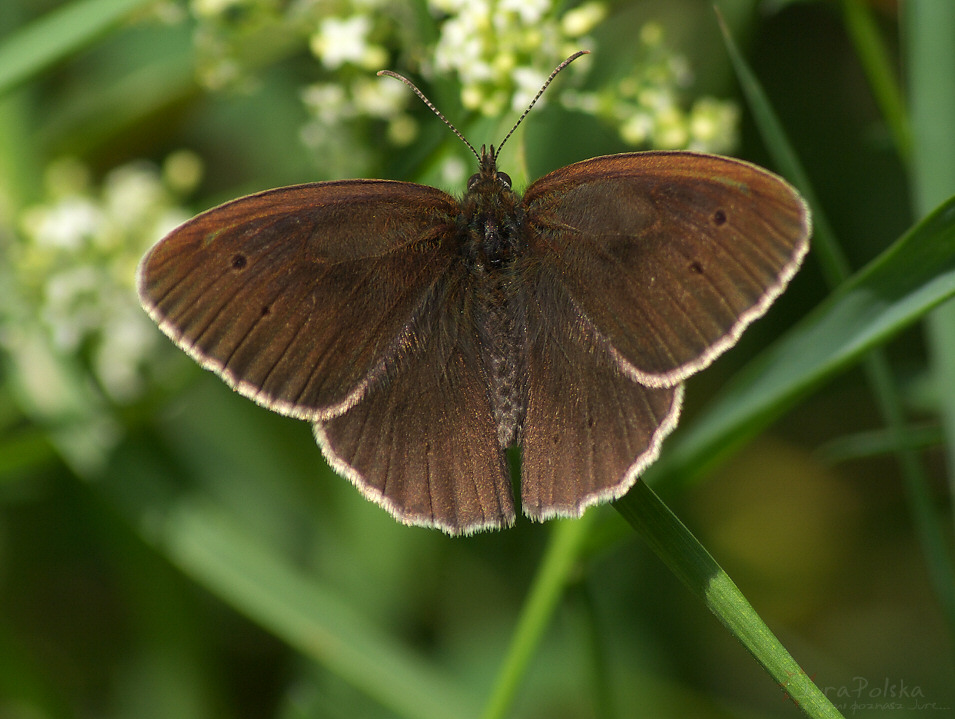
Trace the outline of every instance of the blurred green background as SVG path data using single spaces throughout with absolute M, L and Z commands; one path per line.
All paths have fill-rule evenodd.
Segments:
M 695 120 L 717 122 L 714 148 L 775 168 L 741 97 L 710 2 L 607 1 L 580 30 L 563 19 L 574 5 L 496 3 L 203 1 L 191 2 L 4 0 L 0 12 L 0 570 L 0 719 L 80 717 L 478 717 L 492 692 L 531 586 L 558 522 L 463 538 L 400 525 L 327 468 L 306 423 L 275 416 L 240 397 L 171 346 L 147 320 L 134 295 L 134 268 L 142 252 L 178 221 L 224 200 L 272 186 L 353 176 L 419 180 L 459 194 L 474 163 L 467 149 L 402 86 L 373 72 L 386 67 L 410 76 L 474 145 L 498 143 L 519 113 L 511 107 L 524 68 L 547 73 L 569 48 L 588 47 L 594 54 L 558 80 L 509 144 L 501 165 L 520 185 L 577 159 L 635 149 L 622 124 L 638 114 L 653 126 L 639 147 L 665 146 L 674 127 L 690 143 Z M 943 607 L 952 600 L 930 578 L 903 476 L 864 370 L 835 373 L 764 432 L 693 483 L 662 480 L 657 490 L 733 578 L 775 634 L 846 717 L 953 716 L 953 630 Z M 610 506 L 590 510 L 586 540 L 509 711 L 512 717 L 795 717 L 800 710 L 658 559 Z M 720 3 L 731 30 L 780 117 L 853 270 L 875 258 L 929 209 L 914 178 L 912 151 L 888 123 L 847 18 L 870 20 L 895 82 L 906 85 L 912 26 L 894 2 L 737 2 Z M 926 496 L 950 551 L 952 537 L 945 391 L 933 342 L 940 328 L 904 327 L 885 349 L 925 475 Z M 663 455 L 734 374 L 830 293 L 813 254 L 788 290 L 730 353 L 688 384 L 684 416 Z M 508 27 L 472 27 L 491 56 L 513 51 L 496 75 L 463 92 L 466 68 L 436 62 L 453 26 L 486 5 Z M 364 54 L 336 61 L 331 19 L 366 18 Z M 955 96 L 955 78 L 940 66 L 937 81 L 935 92 Z M 393 85 L 386 100 L 362 95 L 377 85 Z M 539 12 L 532 23 L 515 9 Z

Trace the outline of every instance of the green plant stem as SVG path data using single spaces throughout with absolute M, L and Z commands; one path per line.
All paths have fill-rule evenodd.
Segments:
M 496 679 L 492 693 L 481 715 L 483 719 L 500 719 L 506 715 L 533 655 L 562 595 L 570 573 L 574 567 L 587 538 L 589 530 L 599 512 L 591 510 L 578 519 L 556 522 L 545 554 L 517 623 L 508 652 Z
M 614 699 L 611 677 L 612 672 L 607 660 L 608 652 L 606 637 L 600 625 L 597 607 L 592 592 L 585 582 L 581 582 L 576 593 L 577 604 L 585 627 L 585 639 L 592 669 L 593 695 L 593 715 L 606 719 L 617 719 L 622 716 Z
M 853 460 L 882 457 L 897 450 L 894 439 L 885 428 L 860 432 L 834 438 L 816 449 L 815 454 L 825 462 L 832 464 Z M 945 440 L 941 428 L 933 423 L 915 426 L 909 424 L 904 441 L 904 447 L 920 451 L 939 448 Z

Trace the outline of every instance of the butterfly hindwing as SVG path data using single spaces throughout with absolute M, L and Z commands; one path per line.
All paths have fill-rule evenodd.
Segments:
M 473 287 L 469 286 L 466 267 L 459 265 L 449 270 L 439 288 L 416 316 L 400 352 L 365 397 L 343 415 L 316 425 L 316 436 L 331 465 L 357 485 L 363 493 L 405 523 L 438 527 L 454 535 L 510 525 L 514 519 L 512 489 L 504 452 L 499 445 L 488 394 L 488 380 L 481 359 L 475 326 L 459 319 L 475 315 Z
M 543 269 L 527 286 L 528 335 L 527 349 L 528 403 L 522 438 L 522 477 L 521 494 L 525 514 L 539 521 L 556 516 L 579 516 L 586 507 L 623 496 L 646 467 L 658 457 L 662 440 L 675 428 L 682 400 L 682 385 L 657 388 L 642 386 L 626 373 L 577 308 L 557 278 Z

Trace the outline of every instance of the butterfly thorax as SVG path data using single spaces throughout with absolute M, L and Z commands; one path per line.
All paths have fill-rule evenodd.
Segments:
M 510 178 L 496 169 L 492 147 L 490 154 L 482 148 L 481 171 L 470 178 L 467 192 L 461 202 L 460 228 L 462 232 L 462 253 L 473 278 L 476 332 L 479 336 L 483 364 L 489 380 L 489 397 L 501 447 L 517 444 L 526 408 L 526 387 L 521 378 L 525 377 L 523 356 L 524 338 L 521 324 L 516 321 L 519 282 L 516 274 L 517 262 L 523 248 L 520 229 L 523 219 L 523 210 L 519 195 L 512 190 Z
M 519 230 L 522 219 L 522 208 L 519 197 L 511 188 L 511 178 L 506 174 L 497 170 L 492 147 L 489 154 L 482 146 L 480 171 L 469 179 L 466 193 L 461 203 L 462 217 L 466 233 L 464 250 L 467 262 L 481 266 L 491 271 L 502 269 L 514 259 L 516 253 L 520 251 L 520 235 Z

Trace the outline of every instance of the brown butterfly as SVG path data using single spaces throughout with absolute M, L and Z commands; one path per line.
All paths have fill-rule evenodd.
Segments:
M 175 343 L 239 392 L 273 411 L 313 422 L 317 441 L 332 467 L 401 521 L 460 534 L 512 524 L 516 514 L 505 449 L 516 444 L 522 451 L 520 495 L 524 513 L 535 520 L 580 515 L 588 506 L 621 497 L 657 457 L 663 440 L 677 424 L 685 379 L 724 353 L 785 288 L 808 249 L 810 222 L 806 204 L 789 184 L 767 171 L 740 160 L 687 152 L 642 152 L 598 157 L 555 170 L 518 194 L 495 164 L 500 150 L 473 150 L 480 163 L 461 200 L 429 186 L 385 180 L 345 180 L 279 188 L 244 197 L 204 212 L 161 239 L 140 263 L 138 285 L 143 306 Z M 578 53 L 556 68 L 539 94 Z

